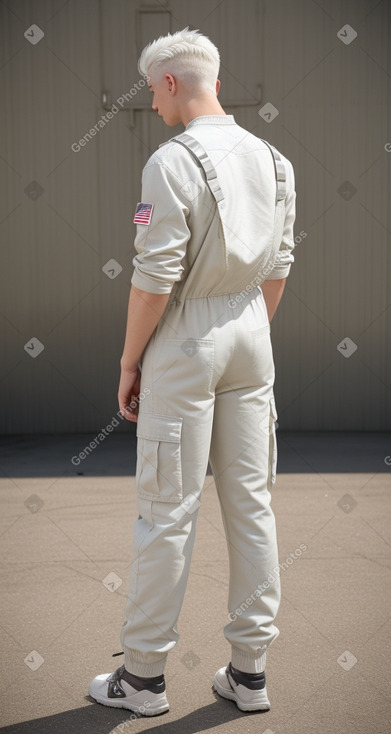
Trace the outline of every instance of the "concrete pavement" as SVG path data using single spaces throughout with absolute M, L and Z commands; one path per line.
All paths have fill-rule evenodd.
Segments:
M 135 454 L 134 425 L 128 433 L 112 434 L 87 458 L 73 464 L 71 458 L 78 455 L 94 436 L 84 435 L 3 437 L 1 449 L 1 577 L 2 678 L 0 732 L 27 734 L 116 733 L 192 734 L 198 732 L 277 734 L 388 734 L 391 730 L 390 660 L 391 654 L 391 556 L 390 509 L 391 435 L 382 433 L 278 433 L 278 475 L 272 502 L 277 521 L 283 597 L 277 621 L 281 633 L 267 654 L 267 686 L 272 708 L 268 713 L 241 713 L 233 703 L 218 698 L 211 688 L 214 671 L 229 661 L 229 647 L 221 631 L 227 619 L 228 560 L 217 496 L 211 474 L 206 477 L 189 582 L 179 623 L 180 640 L 167 663 L 166 680 L 170 711 L 160 717 L 146 718 L 95 704 L 88 696 L 89 679 L 122 665 L 123 657 L 111 658 L 121 648 L 119 638 L 130 570 L 132 526 L 137 513 L 134 482 Z M 292 557 L 301 543 L 308 547 L 297 559 Z

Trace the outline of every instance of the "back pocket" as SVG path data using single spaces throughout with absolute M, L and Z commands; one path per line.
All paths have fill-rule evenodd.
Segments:
M 183 498 L 181 450 L 182 418 L 153 414 L 143 413 L 138 416 L 137 427 L 137 456 L 136 479 L 137 493 L 140 498 L 157 501 L 168 502 L 180 502 Z

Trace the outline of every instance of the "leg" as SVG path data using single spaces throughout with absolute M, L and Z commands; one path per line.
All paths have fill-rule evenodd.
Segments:
M 234 373 L 216 395 L 210 459 L 221 507 L 228 548 L 230 567 L 229 601 L 230 621 L 223 632 L 232 649 L 231 663 L 235 668 L 246 673 L 261 673 L 265 667 L 267 649 L 280 633 L 274 623 L 280 601 L 280 589 L 275 517 L 270 505 L 271 495 L 270 491 L 275 478 L 277 451 L 274 421 L 276 417 L 272 385 L 274 376 L 270 361 L 270 338 L 266 329 L 256 341 L 260 354 L 268 368 L 263 376 L 258 375 L 256 387 L 236 387 L 240 384 Z M 247 356 L 240 352 L 242 373 Z M 262 359 L 258 366 L 262 372 Z M 249 357 L 248 365 L 254 364 Z
M 203 339 L 192 340 L 191 349 L 181 339 L 165 339 L 158 349 L 151 349 L 143 363 L 141 390 L 151 385 L 150 395 L 142 402 L 137 426 L 138 450 L 136 479 L 139 516 L 135 523 L 133 558 L 131 569 L 129 595 L 125 610 L 126 620 L 122 627 L 120 637 L 125 656 L 125 669 L 136 676 L 154 677 L 163 673 L 168 653 L 178 641 L 176 625 L 182 604 L 188 577 L 201 492 L 205 477 L 209 453 L 214 399 L 210 389 L 213 360 L 213 343 Z

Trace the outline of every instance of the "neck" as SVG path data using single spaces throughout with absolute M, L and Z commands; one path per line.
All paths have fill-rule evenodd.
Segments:
M 189 101 L 184 106 L 181 112 L 181 120 L 185 127 L 196 117 L 207 115 L 227 115 L 218 101 L 216 97 L 209 98 L 205 99 L 193 99 Z

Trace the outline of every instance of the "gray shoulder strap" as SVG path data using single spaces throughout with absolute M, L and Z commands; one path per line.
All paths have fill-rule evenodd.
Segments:
M 203 168 L 207 181 L 207 183 L 217 203 L 225 198 L 218 181 L 217 174 L 212 162 L 202 145 L 193 137 L 186 133 L 182 133 L 177 136 L 171 138 L 169 142 L 174 141 L 179 143 L 189 150 L 198 164 Z
M 216 171 L 211 160 L 202 145 L 193 137 L 185 133 L 181 133 L 162 144 L 173 141 L 179 143 L 189 150 L 198 164 L 203 168 L 207 181 L 209 187 L 217 203 L 224 199 L 224 195 L 219 184 Z M 276 184 L 276 202 L 286 199 L 286 175 L 285 166 L 277 149 L 266 141 L 261 139 L 268 147 L 272 153 L 275 170 Z
M 276 192 L 276 203 L 281 200 L 284 200 L 286 197 L 286 175 L 285 166 L 277 149 L 265 140 L 261 139 L 269 148 L 272 154 L 275 168 L 276 183 L 277 187 Z

